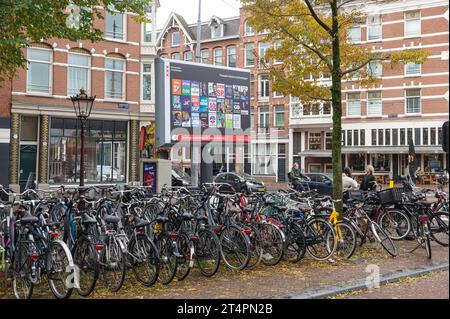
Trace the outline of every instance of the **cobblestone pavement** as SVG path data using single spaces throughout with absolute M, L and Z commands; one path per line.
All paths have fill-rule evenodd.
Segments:
M 187 279 L 181 282 L 173 282 L 166 286 L 157 283 L 154 287 L 147 288 L 140 285 L 135 281 L 131 273 L 127 274 L 125 285 L 119 293 L 109 293 L 99 282 L 94 293 L 90 298 L 165 298 L 172 299 L 205 298 L 281 298 L 302 293 L 308 290 L 334 285 L 344 287 L 367 277 L 366 266 L 375 264 L 380 267 L 380 275 L 399 273 L 406 269 L 412 269 L 440 264 L 449 261 L 449 248 L 433 245 L 433 257 L 431 261 L 426 258 L 425 250 L 420 249 L 413 253 L 408 252 L 415 244 L 415 242 L 399 242 L 400 255 L 394 258 L 390 257 L 377 244 L 369 244 L 357 249 L 355 256 L 351 259 L 333 262 L 328 261 L 322 262 L 316 261 L 306 257 L 298 264 L 283 262 L 273 267 L 261 265 L 255 269 L 240 271 L 231 271 L 222 266 L 216 276 L 212 278 L 204 278 L 195 268 Z M 43 283 L 34 290 L 33 298 L 52 298 L 47 285 Z M 0 298 L 13 298 L 10 282 L 6 290 L 2 282 L 0 286 Z M 71 298 L 80 298 L 75 292 Z
M 420 277 L 406 278 L 394 283 L 390 283 L 383 285 L 378 289 L 353 291 L 347 294 L 343 294 L 332 297 L 334 299 L 449 299 L 449 270 L 431 273 Z

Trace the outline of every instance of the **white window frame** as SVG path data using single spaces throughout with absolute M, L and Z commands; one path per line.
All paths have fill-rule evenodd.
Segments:
M 154 63 L 150 61 L 142 61 L 141 66 L 140 87 L 141 95 L 140 93 L 142 103 L 152 103 L 154 100 L 154 73 Z M 144 97 L 144 91 L 143 87 L 144 83 L 144 75 L 148 75 L 149 73 L 144 71 L 144 65 L 147 65 L 145 64 L 149 64 L 151 68 L 150 76 L 151 80 L 151 89 L 150 87 L 151 92 L 151 96 L 150 100 L 145 100 Z
M 194 56 L 192 52 L 193 51 L 185 51 L 183 54 L 183 60 L 189 62 L 194 62 Z M 187 56 L 188 55 L 190 55 L 190 59 L 188 61 Z
M 423 65 L 412 62 L 409 62 L 404 64 L 404 73 L 405 77 L 416 77 L 421 75 L 422 73 L 422 66 Z M 417 65 L 418 67 L 418 73 L 408 73 L 408 65 L 412 65 L 411 64 Z
M 249 24 L 247 19 L 244 24 L 244 36 L 248 36 L 256 34 L 255 33 L 253 27 L 249 25 Z
M 226 48 L 227 56 L 227 60 L 226 64 L 229 68 L 230 66 L 230 56 L 234 56 L 234 64 L 236 64 L 232 67 L 237 67 L 237 47 L 235 45 L 231 45 Z M 234 49 L 234 54 L 230 54 L 230 49 Z
M 181 43 L 181 32 L 179 31 L 174 31 L 171 35 L 171 47 L 179 47 Z M 177 44 L 175 43 L 174 45 L 174 35 L 177 34 L 178 34 L 178 42 Z
M 259 100 L 269 100 L 270 96 L 270 82 L 269 75 L 267 74 L 262 74 L 258 76 L 258 96 Z M 262 78 L 267 76 L 267 80 L 264 80 Z M 264 85 L 263 82 L 263 80 L 264 81 Z M 262 94 L 265 93 L 264 95 Z
M 285 106 L 281 104 L 278 104 L 273 106 L 273 127 L 277 129 L 284 129 L 286 124 L 285 117 Z M 278 124 L 277 117 L 278 114 L 283 114 L 283 123 L 281 123 L 281 125 Z M 282 111 L 277 110 L 277 108 L 282 108 Z
M 282 47 L 282 43 L 280 41 L 276 41 L 274 45 L 274 49 L 276 50 Z M 275 64 L 273 65 L 279 65 L 285 63 L 282 61 L 274 59 L 273 63 Z
M 224 25 L 222 24 L 215 24 L 211 26 L 211 38 L 214 39 L 220 38 L 224 36 Z M 218 27 L 219 31 L 219 35 L 216 35 L 215 31 L 216 31 Z
M 76 52 L 68 52 L 68 56 L 67 61 L 68 62 L 67 69 L 67 93 L 68 95 L 77 94 L 77 92 L 70 92 L 70 90 L 69 83 L 70 85 L 69 68 L 72 67 L 86 69 L 87 69 L 87 84 L 85 88 L 84 88 L 88 94 L 91 92 L 91 71 L 92 59 L 90 55 L 86 53 L 85 54 Z M 78 55 L 87 57 L 89 62 L 87 67 L 78 65 L 71 65 L 69 61 L 69 55 Z
M 270 128 L 270 111 L 268 106 L 262 106 L 258 107 L 258 130 L 262 129 L 269 130 Z M 267 109 L 267 111 L 263 112 L 260 111 L 263 109 Z M 266 125 L 262 126 L 262 124 L 263 123 Z M 264 132 L 267 133 L 269 132 Z
M 179 52 L 175 52 L 171 54 L 171 59 L 173 60 L 177 60 L 177 61 L 181 60 L 181 54 Z M 178 56 L 177 57 L 177 58 L 174 57 Z
M 27 51 L 28 64 L 31 62 L 40 63 L 49 65 L 49 82 L 48 93 L 46 92 L 42 92 L 34 91 L 30 90 L 30 82 L 29 82 L 31 78 L 30 75 L 30 68 L 28 68 L 27 72 L 26 91 L 27 93 L 35 95 L 52 95 L 53 91 L 53 85 L 52 87 L 53 79 L 53 52 L 54 51 L 49 48 L 35 47 L 30 47 Z M 30 59 L 29 56 L 29 51 L 30 49 L 35 50 L 41 50 L 50 52 L 50 61 L 38 60 Z
M 213 49 L 213 65 L 222 66 L 224 65 L 223 47 L 217 47 Z M 216 52 L 220 52 L 221 61 L 220 65 L 216 60 Z
M 381 78 L 383 73 L 383 63 L 382 65 L 381 61 L 373 61 L 368 64 L 369 73 L 372 77 L 377 78 Z M 373 70 L 378 70 L 379 68 L 379 74 L 374 74 Z M 371 67 L 374 65 L 376 65 L 375 69 Z
M 350 27 L 348 34 L 349 38 L 352 43 L 360 43 L 361 41 L 361 34 L 362 36 L 361 27 L 360 25 L 352 25 L 354 26 Z M 359 37 L 358 40 L 354 40 L 352 34 L 353 36 L 352 30 L 356 30 L 357 29 L 359 33 Z
M 270 44 L 267 42 L 260 42 L 258 45 L 258 60 L 260 67 L 260 68 L 266 64 L 266 65 L 270 64 L 270 60 L 265 58 L 265 54 L 268 49 L 270 48 Z M 261 62 L 262 61 L 264 62 Z
M 254 51 L 255 47 L 254 43 L 250 42 L 244 44 L 244 66 L 247 67 L 254 67 L 255 65 L 255 58 Z M 248 46 L 252 46 L 251 54 L 253 55 L 253 64 L 247 64 L 248 53 L 249 53 L 247 48 Z
M 382 99 L 382 95 L 381 91 L 376 91 L 370 92 L 369 90 L 367 98 L 367 116 L 370 117 L 381 117 L 382 115 L 383 104 Z M 370 111 L 371 105 L 369 104 L 376 102 L 377 102 L 377 106 L 379 106 L 379 111 L 375 113 L 371 113 Z M 370 95 L 372 93 L 380 93 L 380 97 L 378 98 L 371 98 Z
M 112 9 L 112 11 L 116 11 L 116 13 L 122 15 L 122 25 L 123 31 L 122 35 L 123 35 L 122 39 L 118 38 L 111 37 L 107 35 L 106 25 L 107 15 L 108 14 L 112 14 L 108 12 L 105 12 L 105 31 L 104 36 L 105 40 L 119 42 L 126 42 L 127 40 L 127 12 L 122 12 L 124 13 L 119 12 L 114 9 Z
M 379 41 L 382 39 L 383 35 L 382 18 L 380 14 L 376 14 L 378 15 L 371 15 L 367 17 L 367 41 L 370 42 L 374 42 Z M 370 39 L 370 31 L 371 27 L 376 27 L 374 26 L 378 26 L 380 31 L 379 32 L 379 37 Z M 378 23 L 371 24 L 370 21 L 371 18 L 377 18 L 379 19 Z
M 104 91 L 104 100 L 107 101 L 125 101 L 126 97 L 125 98 L 126 86 L 126 68 L 127 70 L 126 60 L 124 59 L 119 58 L 115 57 L 105 57 L 104 64 L 105 68 Z M 106 72 L 108 71 L 113 72 L 117 72 L 122 73 L 122 98 L 117 98 L 107 97 L 106 91 L 107 87 L 107 81 Z M 123 70 L 111 69 L 106 68 L 106 61 L 109 60 L 116 60 L 123 61 Z
M 413 38 L 420 37 L 421 35 L 422 28 L 421 27 L 421 14 L 420 10 L 412 10 L 414 11 L 409 11 L 404 13 L 404 37 L 407 38 Z M 412 22 L 410 21 L 415 21 L 419 23 L 419 28 L 418 33 L 414 34 L 408 34 L 407 32 L 407 28 L 408 22 Z M 414 19 L 408 19 L 407 17 L 408 13 L 412 13 L 413 12 L 417 12 L 419 13 L 419 17 Z
M 347 117 L 360 117 L 361 115 L 361 97 L 360 92 L 350 92 L 352 93 L 347 93 L 346 108 Z M 349 107 L 350 101 L 359 101 L 359 113 L 357 114 L 349 114 Z M 359 94 L 359 98 L 358 100 L 354 99 L 349 99 L 349 96 L 353 94 Z
M 202 49 L 200 53 L 201 56 L 200 60 L 201 58 L 201 63 L 206 64 L 210 64 L 210 50 L 208 49 Z M 207 54 L 207 60 L 206 62 L 204 61 L 206 57 L 204 55 L 205 51 Z
M 412 88 L 410 89 L 405 89 L 404 95 L 405 97 L 405 109 L 404 111 L 406 116 L 414 115 L 418 115 L 422 113 L 422 106 L 421 89 L 416 89 Z M 419 96 L 414 96 L 414 98 L 420 97 L 419 98 L 419 111 L 417 112 L 408 112 L 408 98 L 412 98 L 407 96 L 407 92 L 413 90 L 418 90 L 419 92 Z

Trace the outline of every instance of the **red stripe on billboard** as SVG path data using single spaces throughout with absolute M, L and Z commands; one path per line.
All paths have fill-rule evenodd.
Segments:
M 195 134 L 193 135 L 178 135 L 177 138 L 178 142 L 250 142 L 251 140 L 251 136 L 247 135 L 241 135 L 243 136 L 235 135 L 213 135 L 199 134 Z

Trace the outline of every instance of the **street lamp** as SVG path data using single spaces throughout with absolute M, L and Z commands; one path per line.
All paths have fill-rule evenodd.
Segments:
M 91 110 L 96 97 L 91 97 L 87 95 L 85 89 L 80 89 L 80 93 L 70 98 L 72 102 L 74 107 L 75 113 L 81 124 L 81 141 L 80 174 L 80 179 L 79 186 L 84 186 L 84 177 L 85 173 L 84 162 L 84 151 L 85 129 L 85 125 L 89 116 L 90 116 Z

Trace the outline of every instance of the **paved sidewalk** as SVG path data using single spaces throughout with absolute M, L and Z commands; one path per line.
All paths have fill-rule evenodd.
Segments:
M 449 251 L 447 247 L 433 246 L 433 258 L 430 262 L 422 248 L 411 254 L 407 252 L 416 242 L 400 242 L 400 255 L 394 259 L 376 245 L 372 244 L 358 249 L 355 256 L 349 260 L 330 262 L 320 262 L 307 258 L 296 264 L 283 262 L 274 267 L 260 266 L 256 269 L 240 271 L 231 271 L 222 266 L 217 275 L 212 278 L 203 278 L 195 268 L 187 279 L 181 282 L 174 282 L 166 286 L 158 284 L 153 287 L 147 288 L 140 285 L 134 280 L 131 273 L 127 275 L 123 289 L 117 293 L 110 293 L 99 284 L 91 298 L 167 298 L 171 299 L 206 298 L 283 298 L 310 290 L 332 285 L 343 286 L 350 285 L 367 277 L 366 266 L 371 265 L 378 265 L 381 275 L 396 273 L 400 273 L 406 269 L 412 269 L 440 264 L 449 261 Z M 35 291 L 33 298 L 52 298 L 47 285 L 43 283 Z M 6 290 L 0 284 L 0 298 L 12 298 L 11 287 Z M 71 298 L 79 298 L 75 292 Z

